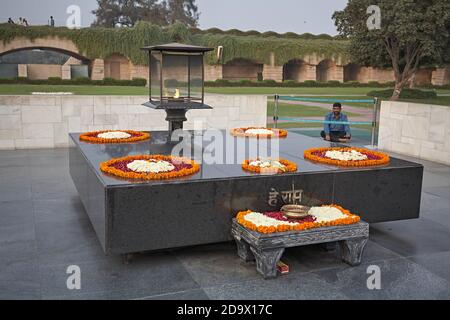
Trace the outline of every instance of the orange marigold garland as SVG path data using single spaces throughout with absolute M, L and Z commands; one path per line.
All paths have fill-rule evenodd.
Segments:
M 288 134 L 289 133 L 285 130 L 273 128 L 248 127 L 244 127 L 242 128 L 237 128 L 231 129 L 231 135 L 238 137 L 247 137 L 264 138 L 268 139 L 275 138 L 286 138 Z M 247 133 L 248 130 L 269 130 L 273 132 L 273 134 L 257 134 Z
M 339 166 L 350 167 L 357 167 L 376 166 L 388 164 L 390 162 L 390 158 L 387 154 L 362 148 L 344 147 L 338 147 L 334 148 L 315 148 L 304 151 L 304 158 L 312 161 L 327 164 Z M 359 152 L 367 156 L 369 158 L 366 160 L 344 160 L 332 159 L 324 156 L 327 151 L 336 151 L 349 152 L 353 150 Z
M 131 143 L 148 140 L 151 137 L 149 133 L 129 130 L 106 130 L 102 131 L 97 131 L 84 133 L 80 135 L 80 140 L 86 142 L 98 144 L 110 144 L 127 143 Z M 108 133 L 110 132 L 123 132 L 129 134 L 130 136 L 129 138 L 125 138 L 119 139 L 115 138 L 109 139 L 97 137 L 101 134 Z
M 245 219 L 245 216 L 254 212 L 250 210 L 246 211 L 242 211 L 238 213 L 236 219 L 239 224 L 248 229 L 254 231 L 265 234 L 284 232 L 293 231 L 299 231 L 318 228 L 333 226 L 345 225 L 349 225 L 359 223 L 361 220 L 359 216 L 354 214 L 338 205 L 328 205 L 328 207 L 333 207 L 341 211 L 346 217 L 327 222 L 305 222 L 292 225 L 285 224 L 277 226 L 258 226 L 251 222 Z
M 122 178 L 128 179 L 151 180 L 168 180 L 193 175 L 200 171 L 200 165 L 194 161 L 186 158 L 160 155 L 139 155 L 135 156 L 131 156 L 109 160 L 100 164 L 100 168 L 102 172 Z M 176 169 L 168 172 L 152 173 L 139 173 L 128 169 L 126 165 L 136 160 L 147 160 L 166 161 L 174 165 Z
M 254 161 L 256 160 L 245 160 L 242 164 L 242 168 L 243 170 L 255 173 L 270 174 L 277 174 L 291 172 L 296 172 L 297 170 L 297 164 L 288 160 L 282 159 L 278 159 L 276 160 L 286 167 L 282 171 L 280 168 L 272 167 L 264 168 L 257 166 L 253 166 L 249 164 Z

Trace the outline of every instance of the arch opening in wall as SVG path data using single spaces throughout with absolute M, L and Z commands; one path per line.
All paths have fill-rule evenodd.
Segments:
M 79 75 L 85 77 L 89 77 L 90 69 L 89 71 L 90 60 L 76 53 L 59 48 L 45 47 L 22 47 L 0 53 L 0 77 L 5 78 L 11 78 L 19 76 L 18 67 L 20 65 L 26 66 L 26 77 L 30 79 L 47 79 L 52 77 L 66 79 L 71 79 L 72 68 L 76 68 Z
M 322 61 L 316 66 L 316 81 L 321 82 L 326 82 L 334 79 L 333 75 L 336 65 L 334 61 L 330 59 L 326 59 Z
M 120 54 L 113 54 L 108 57 L 104 59 L 104 72 L 105 78 L 111 78 L 117 80 L 131 80 L 131 72 L 130 67 L 131 63 L 129 59 L 124 56 Z
M 283 70 L 283 81 L 292 80 L 298 82 L 303 82 L 307 80 L 308 80 L 308 64 L 304 61 L 300 59 L 293 59 L 295 60 L 291 60 L 285 64 L 284 63 Z
M 248 80 L 255 81 L 262 80 L 262 76 L 264 67 L 263 64 L 258 63 L 252 60 L 248 59 L 237 58 L 223 65 L 223 79 L 232 81 L 243 80 Z
M 344 66 L 344 82 L 355 81 L 359 81 L 359 75 L 361 68 L 360 66 L 354 63 L 350 63 L 350 64 Z

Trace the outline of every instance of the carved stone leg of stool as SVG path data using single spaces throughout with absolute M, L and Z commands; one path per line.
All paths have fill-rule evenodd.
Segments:
M 256 260 L 253 254 L 250 249 L 250 245 L 242 239 L 239 239 L 235 237 L 235 240 L 237 245 L 238 255 L 243 261 L 248 262 Z
M 321 246 L 323 249 L 324 250 L 328 252 L 335 251 L 337 247 L 337 243 L 335 242 L 330 242 L 326 243 L 323 243 Z
M 134 256 L 133 254 L 123 254 L 122 257 L 122 262 L 124 265 L 128 265 L 132 263 Z
M 358 238 L 356 239 L 351 239 L 339 242 L 341 250 L 341 256 L 343 261 L 352 266 L 356 266 L 361 264 L 361 260 L 364 249 L 367 242 L 369 238 Z
M 251 246 L 251 250 L 256 258 L 257 270 L 266 279 L 277 278 L 277 264 L 281 258 L 281 257 L 284 252 L 284 248 L 273 249 L 265 250 L 259 250 Z

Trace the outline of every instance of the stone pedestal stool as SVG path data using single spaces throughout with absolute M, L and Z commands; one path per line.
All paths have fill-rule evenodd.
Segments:
M 338 243 L 340 247 L 341 251 L 342 260 L 352 266 L 360 265 L 363 252 L 369 236 L 369 225 L 365 222 L 361 222 L 357 224 L 322 228 L 301 231 L 297 231 L 269 234 L 263 234 L 253 231 L 247 229 L 242 226 L 234 219 L 232 226 L 232 234 L 236 242 L 239 257 L 246 262 L 256 260 L 257 270 L 266 279 L 277 277 L 277 264 L 280 260 L 286 248 L 316 244 L 321 244 Z

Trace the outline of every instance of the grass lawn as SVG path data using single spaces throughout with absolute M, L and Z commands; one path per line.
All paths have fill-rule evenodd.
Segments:
M 312 106 L 296 105 L 280 103 L 278 113 L 280 117 L 323 117 L 331 111 L 328 110 Z M 269 100 L 268 105 L 268 115 L 271 116 L 274 114 L 274 102 Z M 358 114 L 348 112 L 344 112 L 350 117 L 358 116 Z
M 357 88 L 341 88 L 337 87 L 315 88 L 284 88 L 262 87 L 218 87 L 220 88 L 207 87 L 204 91 L 208 93 L 225 94 L 259 94 L 271 96 L 275 94 L 286 95 L 314 95 L 318 97 L 334 99 L 344 98 L 349 99 L 366 99 L 366 95 L 369 91 L 376 90 L 380 88 L 363 87 Z M 71 92 L 76 95 L 148 95 L 148 88 L 142 87 L 112 86 L 74 86 L 52 85 L 19 85 L 0 85 L 0 95 L 27 95 L 33 92 Z M 450 106 L 450 96 L 441 96 L 436 99 L 415 101 L 411 102 L 447 105 Z M 435 91 L 439 94 L 450 94 L 450 90 L 446 89 L 439 89 Z M 348 104 L 361 107 L 368 107 L 368 104 L 350 103 Z
M 301 128 L 316 128 L 321 131 L 323 127 L 316 123 L 305 123 L 289 122 L 286 122 L 282 123 L 278 123 L 278 128 L 282 129 Z M 352 125 L 351 128 L 363 129 L 368 131 L 372 130 L 372 126 L 370 125 Z M 267 125 L 269 126 L 267 127 L 272 127 L 275 125 L 272 123 Z
M 311 98 L 336 100 L 343 100 L 341 99 L 348 100 L 366 100 L 371 98 L 364 95 L 356 96 L 350 95 L 352 96 L 315 96 Z M 355 102 L 357 103 L 349 102 L 344 102 L 341 104 L 345 105 L 363 108 L 368 108 L 372 109 L 373 108 L 373 104 L 369 103 L 363 103 Z M 324 103 L 330 105 L 330 110 L 333 103 L 331 102 L 317 102 L 322 104 Z M 269 103 L 274 100 L 272 96 L 269 96 Z M 310 102 L 313 103 L 315 102 Z

